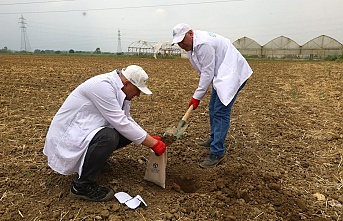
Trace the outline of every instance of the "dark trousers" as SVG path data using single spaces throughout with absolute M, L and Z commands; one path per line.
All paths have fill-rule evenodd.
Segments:
M 79 184 L 94 182 L 96 176 L 101 170 L 111 155 L 113 151 L 121 148 L 131 143 L 131 141 L 119 134 L 115 129 L 111 128 L 103 128 L 95 134 L 89 145 L 85 158 L 82 169 L 82 173 L 80 177 L 74 181 Z

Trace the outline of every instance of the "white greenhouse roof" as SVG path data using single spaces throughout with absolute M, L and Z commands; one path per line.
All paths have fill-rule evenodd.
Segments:
M 238 49 L 257 49 L 261 48 L 261 45 L 257 43 L 257 42 L 250 38 L 246 37 L 241 37 L 243 38 L 238 39 L 234 42 L 233 43 L 234 46 Z
M 335 49 L 343 47 L 343 46 L 341 43 L 334 39 L 330 37 L 323 35 L 321 35 L 309 41 L 302 46 L 303 49 Z
M 287 37 L 283 36 L 281 36 L 272 40 L 263 46 L 263 48 L 268 49 L 296 49 L 300 47 L 300 45 L 291 39 Z

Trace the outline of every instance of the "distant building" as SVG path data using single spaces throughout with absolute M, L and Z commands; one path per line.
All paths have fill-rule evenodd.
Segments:
M 247 37 L 243 37 L 233 42 L 233 44 L 244 56 L 249 57 L 261 57 L 262 55 L 262 48 L 260 44 L 259 44 L 255 41 Z
M 321 59 L 325 58 L 329 56 L 333 56 L 342 55 L 343 47 L 341 43 L 334 39 L 330 37 L 323 35 L 313 39 L 301 46 L 300 58 L 315 59 Z
M 128 52 L 129 54 L 142 55 L 153 54 L 153 43 L 146 41 L 140 40 L 138 41 L 132 42 L 128 48 Z
M 262 47 L 262 57 L 269 58 L 298 58 L 300 54 L 300 45 L 296 43 L 296 42 L 289 38 L 284 36 L 280 36 L 280 37 L 274 39 L 269 42 Z
M 243 56 L 248 57 L 271 58 L 278 58 L 276 59 L 289 58 L 314 59 L 323 59 L 329 56 L 335 56 L 342 55 L 343 49 L 343 44 L 330 37 L 322 35 L 309 41 L 305 44 L 301 46 L 293 40 L 285 36 L 281 36 L 274 39 L 262 46 L 254 40 L 247 37 L 243 37 L 233 42 L 233 45 L 241 52 Z M 156 58 L 159 56 L 180 56 L 187 59 L 187 53 L 176 44 L 172 46 L 170 41 L 163 41 L 156 43 L 140 40 L 132 43 L 128 48 L 128 54 L 143 55 L 152 55 Z
M 329 56 L 335 56 L 342 55 L 343 47 L 341 43 L 334 39 L 324 35 L 318 37 L 311 40 L 305 44 L 301 46 L 293 40 L 287 37 L 283 36 L 278 37 L 270 41 L 266 44 L 262 46 L 253 40 L 249 38 L 245 37 L 239 39 L 233 42 L 234 46 L 246 57 L 254 57 L 277 58 L 293 58 L 316 59 L 323 59 Z
M 176 44 L 172 45 L 172 42 L 170 41 L 162 41 L 160 42 L 159 42 L 153 46 L 154 56 L 155 59 L 157 59 L 157 56 L 163 56 L 161 57 L 172 56 L 180 56 L 181 52 L 181 48 Z

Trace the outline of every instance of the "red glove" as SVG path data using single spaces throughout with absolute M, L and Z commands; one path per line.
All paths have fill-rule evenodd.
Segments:
M 163 139 L 159 136 L 150 136 L 152 137 L 157 140 L 163 141 L 161 140 Z
M 155 153 L 158 156 L 162 155 L 165 151 L 166 150 L 166 146 L 165 143 L 160 140 L 156 140 L 159 141 L 151 148 Z
M 192 97 L 189 103 L 189 106 L 193 105 L 193 110 L 195 110 L 198 106 L 200 102 L 201 101 Z

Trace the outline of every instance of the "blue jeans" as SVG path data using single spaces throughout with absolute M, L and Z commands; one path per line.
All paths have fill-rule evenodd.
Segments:
M 211 142 L 210 149 L 210 154 L 222 156 L 225 152 L 226 147 L 224 143 L 230 126 L 230 122 L 231 110 L 234 103 L 239 92 L 245 85 L 247 81 L 245 81 L 241 86 L 230 103 L 226 106 L 221 102 L 216 91 L 213 87 L 209 104 L 210 126 L 210 138 Z

